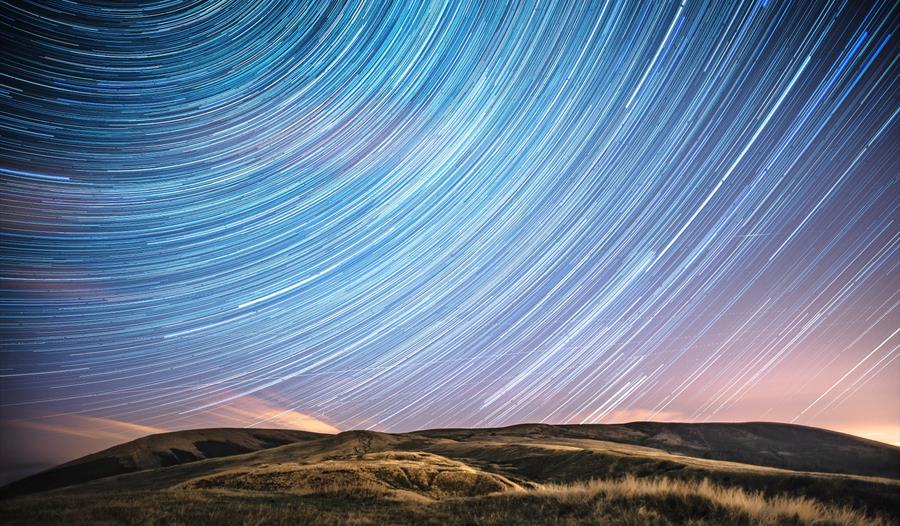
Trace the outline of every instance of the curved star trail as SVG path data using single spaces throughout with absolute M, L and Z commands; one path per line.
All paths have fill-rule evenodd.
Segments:
M 762 419 L 841 427 L 831 416 L 858 413 L 887 426 L 898 425 L 898 175 L 896 2 L 746 2 L 564 2 L 500 6 L 466 1 L 417 4 L 241 1 L 119 3 L 44 1 L 2 3 L 1 154 L 3 209 L 2 417 L 8 422 L 44 422 L 72 414 L 165 429 L 186 427 L 244 399 L 279 408 L 250 414 L 240 425 L 270 425 L 280 412 L 294 411 L 341 429 L 500 425 L 528 421 L 588 423 L 641 418 L 696 420 Z

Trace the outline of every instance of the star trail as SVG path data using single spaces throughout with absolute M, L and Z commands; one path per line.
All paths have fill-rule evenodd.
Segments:
M 0 410 L 4 432 L 26 433 L 67 422 L 117 422 L 143 430 L 195 427 L 200 423 L 266 426 L 309 421 L 333 429 L 367 428 L 394 431 L 431 427 L 502 425 L 528 421 L 588 423 L 641 419 L 786 421 L 855 431 L 889 442 L 900 441 L 900 276 L 898 265 L 897 3 L 889 2 L 676 1 L 672 2 L 442 3 L 243 1 L 80 2 L 43 0 L 4 2 L 0 11 L 0 172 L 3 203 Z

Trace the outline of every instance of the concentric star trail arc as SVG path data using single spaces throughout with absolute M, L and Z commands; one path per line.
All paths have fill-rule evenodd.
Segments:
M 220 422 L 222 408 L 250 402 L 263 412 L 238 425 L 265 425 L 295 411 L 340 429 L 502 425 L 526 421 L 590 423 L 634 419 L 789 421 L 852 430 L 868 424 L 898 427 L 898 172 L 897 4 L 890 2 L 527 2 L 523 3 L 435 2 L 161 1 L 136 3 L 45 1 L 2 2 L 0 165 L 3 201 L 3 341 L 0 394 L 4 427 L 73 414 L 167 430 Z

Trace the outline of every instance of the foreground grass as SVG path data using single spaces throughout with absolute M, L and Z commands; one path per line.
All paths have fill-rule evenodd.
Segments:
M 361 488 L 324 486 L 318 492 L 302 494 L 191 490 L 99 495 L 56 495 L 24 497 L 0 502 L 0 521 L 4 524 L 188 525 L 201 524 L 244 525 L 358 525 L 417 524 L 448 526 L 479 525 L 488 526 L 514 524 L 563 526 L 585 524 L 633 526 L 715 525 L 758 526 L 776 525 L 817 526 L 886 526 L 893 523 L 888 519 L 867 516 L 856 510 L 827 505 L 802 497 L 766 497 L 761 494 L 712 484 L 707 481 L 685 482 L 662 478 L 646 479 L 627 477 L 619 480 L 597 480 L 584 483 L 544 485 L 535 489 L 506 491 L 478 497 L 432 500 L 425 498 L 397 498 L 397 493 L 367 484 Z
M 783 496 L 767 497 L 758 492 L 749 492 L 739 488 L 718 486 L 706 480 L 695 482 L 678 481 L 665 478 L 640 479 L 630 476 L 617 480 L 601 480 L 572 484 L 552 484 L 517 494 L 498 495 L 485 508 L 496 507 L 507 510 L 517 510 L 516 522 L 545 509 L 543 516 L 546 523 L 559 524 L 671 525 L 680 524 L 710 525 L 725 524 L 756 526 L 771 525 L 848 525 L 873 526 L 889 524 L 886 520 L 868 516 L 856 510 L 823 504 L 807 498 Z M 503 524 L 487 514 L 476 522 L 480 524 Z

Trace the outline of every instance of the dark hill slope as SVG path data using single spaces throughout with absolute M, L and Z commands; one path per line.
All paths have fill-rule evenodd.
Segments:
M 14 482 L 0 489 L 0 496 L 11 496 L 43 491 L 82 483 L 101 478 L 144 470 L 170 466 L 212 458 L 243 454 L 306 440 L 311 440 L 327 436 L 317 433 L 293 430 L 269 429 L 218 428 L 180 431 L 151 435 L 97 452 Z
M 635 422 L 626 424 L 563 425 L 525 424 L 493 429 L 454 429 L 421 431 L 416 434 L 435 438 L 468 439 L 495 436 L 517 436 L 537 438 L 565 438 L 598 440 L 643 446 L 692 457 L 736 462 L 791 470 L 847 474 L 900 479 L 900 448 L 850 435 L 822 429 L 791 424 L 758 422 L 742 423 L 681 423 Z

